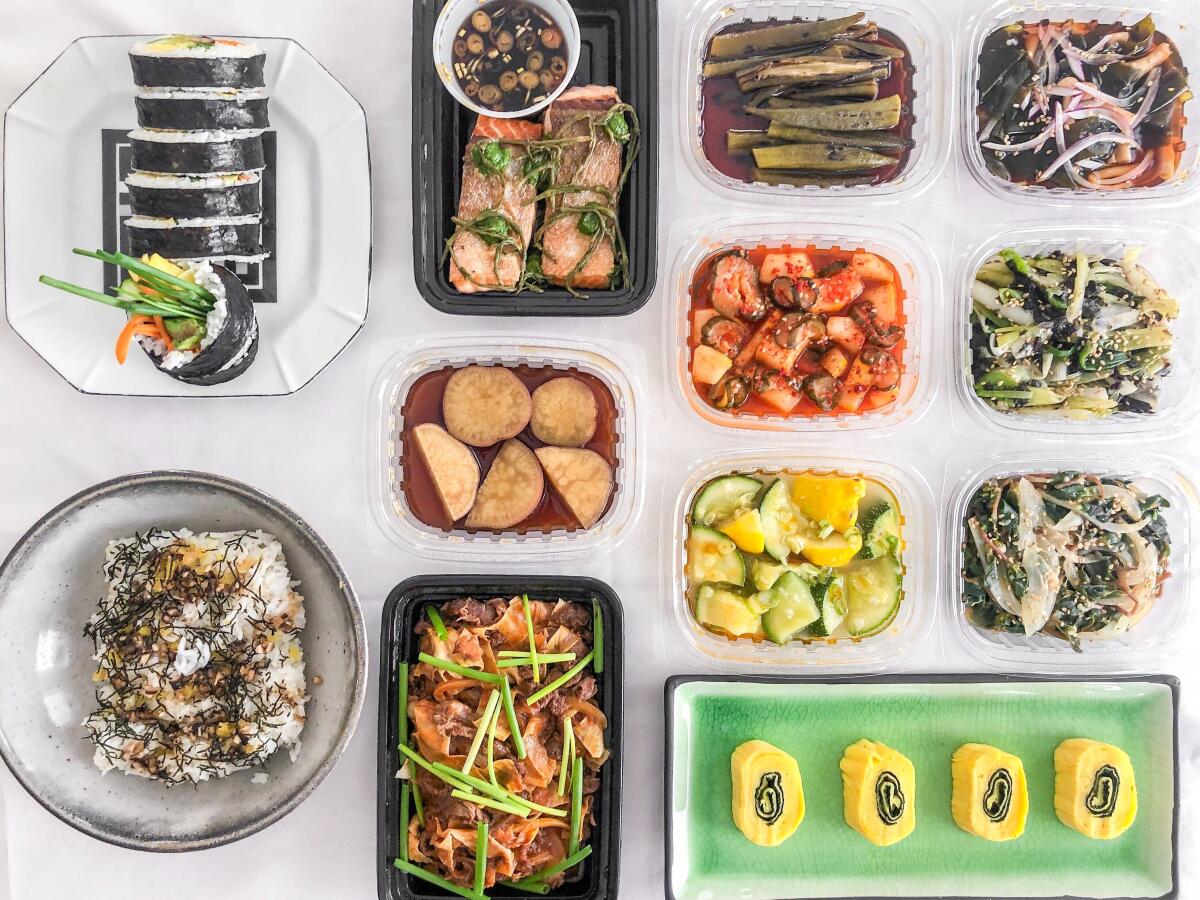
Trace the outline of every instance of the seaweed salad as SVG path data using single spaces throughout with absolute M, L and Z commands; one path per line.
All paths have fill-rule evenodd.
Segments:
M 1002 179 L 1019 184 L 1091 191 L 1114 191 L 1157 185 L 1171 180 L 1177 173 L 1183 142 L 1184 105 L 1191 96 L 1187 72 L 1173 43 L 1158 31 L 1149 14 L 1133 25 L 1066 22 L 1013 23 L 995 30 L 984 39 L 979 59 L 977 86 L 978 141 L 988 170 Z
M 1179 302 L 1162 289 L 1137 261 L 1138 248 L 1128 248 L 1119 260 L 1082 252 L 1053 251 L 1027 255 L 1007 247 L 980 265 L 971 288 L 970 376 L 975 394 L 998 411 L 1026 414 L 1048 414 L 1077 419 L 1089 419 L 1121 413 L 1143 415 L 1157 411 L 1162 378 L 1170 371 L 1171 325 L 1179 311 Z
M 1110 476 L 1067 471 L 1055 473 L 1002 476 L 984 482 L 971 497 L 965 514 L 963 542 L 963 600 L 968 620 L 983 629 L 1027 635 L 1044 633 L 1067 641 L 1078 652 L 1083 638 L 1106 639 L 1119 636 L 1143 619 L 1159 596 L 1168 574 L 1170 539 L 1162 511 L 1169 505 L 1164 497 L 1146 493 L 1129 481 Z

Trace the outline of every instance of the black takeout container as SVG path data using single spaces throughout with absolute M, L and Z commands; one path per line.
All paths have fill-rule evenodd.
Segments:
M 588 299 L 578 299 L 562 288 L 549 286 L 542 292 L 459 294 L 450 284 L 444 256 L 445 242 L 453 232 L 461 183 L 463 153 L 477 114 L 459 104 L 441 82 L 435 70 L 432 53 L 433 28 L 442 5 L 441 0 L 414 0 L 412 63 L 412 146 L 414 275 L 419 292 L 432 307 L 449 314 L 513 316 L 611 316 L 631 314 L 645 304 L 653 290 L 657 267 L 658 119 L 658 71 L 657 0 L 571 0 L 581 31 L 581 54 L 572 84 L 616 85 L 622 99 L 634 107 L 641 126 L 641 151 L 632 167 L 620 201 L 619 220 L 629 253 L 629 287 L 613 290 L 585 290 Z
M 416 662 L 417 646 L 414 630 L 426 606 L 466 596 L 481 600 L 528 594 L 531 600 L 563 600 L 600 606 L 603 632 L 603 672 L 598 675 L 597 704 L 609 719 L 605 737 L 611 755 L 600 771 L 598 822 L 591 835 L 593 853 L 581 864 L 582 876 L 543 896 L 565 900 L 607 900 L 618 896 L 620 841 L 620 814 L 623 660 L 623 620 L 620 600 L 612 589 L 599 579 L 573 576 L 534 576 L 444 575 L 414 576 L 394 587 L 383 608 L 380 653 L 377 807 L 377 891 L 379 900 L 440 900 L 454 895 L 403 873 L 392 864 L 398 853 L 401 781 L 395 777 L 401 765 L 398 743 L 398 668 L 401 662 Z M 497 886 L 488 892 L 489 897 L 534 897 L 538 895 Z

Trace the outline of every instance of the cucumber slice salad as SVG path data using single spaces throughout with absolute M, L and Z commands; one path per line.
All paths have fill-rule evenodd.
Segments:
M 883 633 L 896 618 L 903 598 L 903 517 L 894 494 L 882 483 L 862 477 L 829 473 L 780 471 L 730 474 L 710 480 L 698 490 L 688 515 L 685 570 L 688 601 L 697 624 L 730 640 L 766 641 L 781 645 L 794 642 L 859 640 Z

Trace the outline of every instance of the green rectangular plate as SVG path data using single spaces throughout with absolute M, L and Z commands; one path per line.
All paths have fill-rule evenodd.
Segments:
M 668 775 L 666 785 L 667 896 L 676 900 L 865 897 L 1159 898 L 1176 896 L 1177 680 L 1167 677 L 1047 680 L 990 676 L 931 675 L 821 681 L 780 678 L 675 677 L 666 685 Z M 1136 821 L 1120 838 L 1110 841 L 1091 840 L 1058 822 L 1053 807 L 1053 750 L 1064 738 L 1086 737 L 1117 745 L 1128 753 L 1134 766 L 1139 804 Z M 881 741 L 909 756 L 917 771 L 916 831 L 906 839 L 888 848 L 875 847 L 844 823 L 840 761 L 844 748 L 863 737 Z M 950 757 L 958 746 L 969 741 L 990 744 L 1020 756 L 1027 774 L 1030 808 L 1025 833 L 1015 841 L 994 844 L 960 830 L 952 820 Z M 773 743 L 798 759 L 807 812 L 796 833 L 776 848 L 757 847 L 744 837 L 732 822 L 730 757 L 740 743 L 755 738 Z

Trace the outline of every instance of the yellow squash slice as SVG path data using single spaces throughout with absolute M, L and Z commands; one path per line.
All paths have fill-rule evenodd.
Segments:
M 915 828 L 916 783 L 914 766 L 907 757 L 881 743 L 863 739 L 846 748 L 840 764 L 843 780 L 845 822 L 876 846 L 889 846 L 907 837 Z
M 968 743 L 959 747 L 952 756 L 952 814 L 957 825 L 965 831 L 991 841 L 1007 841 L 1020 837 L 1024 830 L 1028 811 L 1028 792 L 1022 761 L 1017 756 L 984 744 Z
M 866 482 L 863 478 L 828 475 L 801 474 L 794 477 L 791 484 L 791 499 L 803 515 L 815 522 L 824 521 L 829 522 L 837 533 L 845 533 L 856 524 L 860 502 L 866 494 Z
M 738 746 L 731 757 L 733 819 L 736 825 L 749 840 L 760 846 L 777 846 L 792 834 L 804 818 L 805 808 L 802 783 L 798 764 L 792 756 L 765 741 L 751 740 Z
M 1054 809 L 1061 822 L 1090 838 L 1106 840 L 1116 838 L 1135 821 L 1137 810 L 1137 797 L 1133 767 L 1128 755 L 1117 747 L 1094 740 L 1076 738 L 1063 741 L 1054 752 L 1055 778 Z

